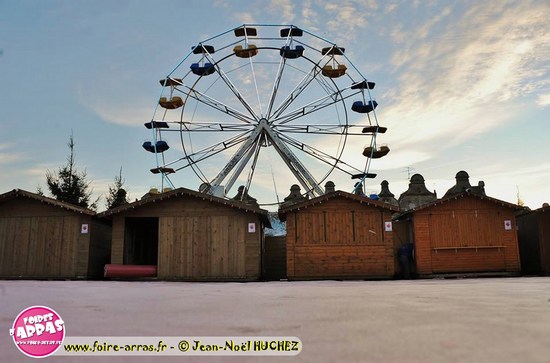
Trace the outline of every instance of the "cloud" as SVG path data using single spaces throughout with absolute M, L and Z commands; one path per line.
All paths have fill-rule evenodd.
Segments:
M 327 29 L 330 34 L 330 38 L 337 43 L 348 43 L 350 38 L 356 38 L 367 25 L 367 20 L 368 12 L 364 11 L 364 9 L 369 3 L 358 2 L 346 0 L 335 3 L 327 2 L 324 6 L 324 11 L 330 16 L 327 16 L 328 20 L 323 28 Z
M 27 155 L 24 153 L 10 151 L 15 148 L 15 145 L 11 143 L 4 143 L 0 145 L 0 164 L 14 164 L 19 162 L 27 158 Z
M 548 27 L 544 14 L 549 12 L 543 5 L 514 3 L 510 6 L 495 6 L 491 3 L 480 3 L 452 22 L 447 21 L 452 10 L 445 8 L 429 22 L 407 32 L 398 26 L 390 36 L 400 45 L 395 51 L 391 61 L 399 77 L 399 85 L 382 96 L 387 102 L 379 110 L 381 123 L 390 130 L 382 139 L 406 149 L 423 154 L 427 152 L 434 154 L 501 126 L 521 112 L 522 103 L 519 99 L 542 87 L 545 77 L 538 71 L 550 51 L 550 45 L 547 41 Z M 544 96 L 538 99 L 539 104 L 547 102 Z
M 255 23 L 255 21 L 254 17 L 251 13 L 247 12 L 239 12 L 237 16 L 239 20 L 240 23 L 244 24 L 248 24 Z
M 289 24 L 293 22 L 295 17 L 295 10 L 294 5 L 295 3 L 291 0 L 275 0 L 270 3 L 269 9 L 272 13 L 282 17 L 283 23 Z
M 538 96 L 537 101 L 537 105 L 544 108 L 550 105 L 550 93 L 546 93 L 548 94 L 543 94 Z
M 128 126 L 136 126 L 143 127 L 143 123 L 151 118 L 153 107 L 149 108 L 144 107 L 136 108 L 134 102 L 129 102 L 125 105 L 98 102 L 93 109 L 94 112 L 105 121 L 110 123 Z

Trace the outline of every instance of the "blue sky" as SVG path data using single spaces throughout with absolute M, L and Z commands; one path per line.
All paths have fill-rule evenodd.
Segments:
M 294 24 L 345 47 L 347 56 L 368 79 L 377 82 L 372 94 L 379 104 L 376 117 L 389 131 L 379 138 L 392 149 L 387 156 L 372 162 L 371 169 L 378 177 L 367 182 L 367 193 L 379 191 L 382 180 L 387 179 L 396 198 L 408 188 L 407 169 L 424 176 L 427 187 L 442 196 L 454 183 L 454 175 L 461 170 L 468 171 L 472 185 L 483 179 L 488 196 L 516 203 L 518 193 L 527 206 L 537 208 L 550 200 L 550 71 L 550 4 L 546 1 L 382 1 L 342 0 L 337 2 L 276 0 L 270 1 L 53 1 L 0 0 L 0 193 L 19 188 L 34 191 L 40 185 L 45 189 L 45 170 L 54 170 L 65 163 L 68 152 L 66 144 L 72 129 L 75 141 L 77 167 L 88 172 L 95 195 L 104 195 L 121 166 L 131 199 L 139 198 L 152 187 L 160 186 L 160 179 L 149 172 L 155 163 L 154 156 L 143 150 L 140 145 L 151 135 L 142 125 L 153 117 L 161 88 L 158 81 L 169 73 L 196 43 L 246 23 L 273 24 Z M 279 197 L 284 199 L 292 182 L 279 167 L 272 172 L 286 177 L 276 183 Z M 173 175 L 174 185 L 197 189 L 197 182 Z M 336 175 L 329 177 L 335 181 L 337 189 L 351 191 L 351 182 Z M 361 149 L 364 140 L 349 140 L 345 150 Z M 363 163 L 362 156 L 346 153 L 352 162 Z M 263 189 L 250 190 L 253 197 L 264 193 Z M 177 157 L 178 147 L 173 145 L 171 157 Z M 219 165 L 205 165 L 215 170 Z

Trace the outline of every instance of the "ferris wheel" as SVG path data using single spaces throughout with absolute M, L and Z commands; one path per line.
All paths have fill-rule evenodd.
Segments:
M 142 147 L 155 155 L 156 166 L 150 171 L 161 176 L 163 186 L 174 187 L 174 180 L 208 194 L 226 197 L 236 194 L 240 186 L 241 196 L 252 195 L 263 205 L 280 203 L 280 194 L 288 190 L 292 184 L 299 184 L 304 195 L 314 197 L 324 193 L 323 185 L 331 174 L 345 175 L 347 184 L 344 189 L 361 190 L 366 179 L 376 177 L 369 171 L 371 160 L 388 154 L 389 147 L 377 144 L 377 134 L 386 132 L 386 128 L 379 126 L 375 111 L 377 103 L 370 94 L 376 83 L 367 80 L 348 57 L 344 45 L 334 43 L 318 35 L 292 25 L 245 24 L 194 44 L 191 50 L 165 78 L 160 80 L 162 89 L 152 120 L 145 124 L 152 136 Z

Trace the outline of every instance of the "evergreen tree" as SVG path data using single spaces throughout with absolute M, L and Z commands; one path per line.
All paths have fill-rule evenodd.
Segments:
M 112 209 L 117 207 L 128 203 L 129 201 L 127 197 L 127 193 L 123 186 L 125 181 L 122 177 L 122 168 L 121 166 L 118 176 L 115 176 L 114 183 L 113 185 L 109 185 L 109 194 L 106 198 L 106 203 L 107 209 Z
M 97 200 L 90 205 L 90 200 L 92 192 L 90 189 L 90 183 L 87 179 L 86 171 L 79 172 L 75 166 L 74 153 L 74 144 L 72 132 L 69 141 L 67 145 L 70 150 L 70 154 L 67 159 L 67 164 L 55 172 L 46 171 L 46 179 L 48 188 L 52 196 L 61 201 L 85 208 L 96 209 Z

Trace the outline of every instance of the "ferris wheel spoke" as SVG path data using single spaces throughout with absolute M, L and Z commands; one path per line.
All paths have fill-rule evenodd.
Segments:
M 245 132 L 212 145 L 192 153 L 188 152 L 184 149 L 185 156 L 168 163 L 163 166 L 171 166 L 178 163 L 183 162 L 187 163 L 175 170 L 181 170 L 200 162 L 210 158 L 220 153 L 244 142 L 248 140 L 248 136 L 249 132 Z
M 353 93 L 348 95 L 344 95 L 338 91 L 318 99 L 290 112 L 280 116 L 274 119 L 273 122 L 276 125 L 282 125 L 303 117 L 310 114 L 318 111 L 342 101 L 355 96 L 358 93 Z
M 187 86 L 187 95 L 192 98 L 201 103 L 218 110 L 237 119 L 250 124 L 254 123 L 255 119 L 231 107 L 226 105 L 220 101 L 217 100 L 197 90 Z
M 229 89 L 243 106 L 247 109 L 251 116 L 255 120 L 260 119 L 254 110 L 234 84 L 229 78 L 226 72 L 223 71 L 217 62 L 214 61 L 210 55 L 207 55 L 207 58 L 211 60 L 215 67 L 216 71 L 220 77 L 222 79 Z
M 283 101 L 272 114 L 274 119 L 277 119 L 298 97 L 311 83 L 316 77 L 320 72 L 320 68 L 316 66 L 309 70 L 306 74 L 298 84 Z
M 277 131 L 283 133 L 309 134 L 332 135 L 340 135 L 344 134 L 357 136 L 362 135 L 364 136 L 365 134 L 362 130 L 369 126 L 365 125 L 355 125 L 335 124 L 331 125 L 325 124 L 294 124 L 290 125 L 274 125 L 273 128 Z
M 195 121 L 191 122 L 178 122 L 181 128 L 180 130 L 171 130 L 180 132 L 182 130 L 184 131 L 189 132 L 229 132 L 246 131 L 250 131 L 255 126 L 251 125 L 247 125 L 231 123 L 205 122 L 197 122 Z
M 279 88 L 283 73 L 286 63 L 286 58 L 282 57 L 281 58 L 274 82 L 268 106 L 267 115 L 268 120 L 271 116 L 271 115 L 276 98 Z
M 256 74 L 254 67 L 253 57 L 249 57 L 249 62 L 251 70 L 252 77 L 254 82 L 255 91 L 257 99 L 259 112 L 260 113 L 259 118 L 263 117 L 262 105 L 261 104 L 260 94 L 257 81 Z
M 363 172 L 363 170 L 359 169 L 348 163 L 347 163 L 339 158 L 337 158 L 330 154 L 324 152 L 312 146 L 297 140 L 286 135 L 280 134 L 281 139 L 288 144 L 301 151 L 316 159 L 341 171 L 351 176 L 352 175 L 357 174 Z

